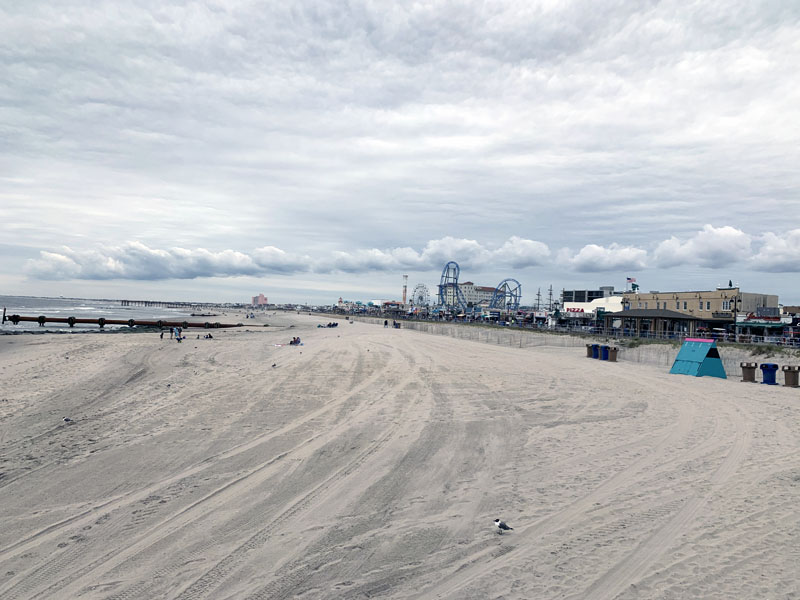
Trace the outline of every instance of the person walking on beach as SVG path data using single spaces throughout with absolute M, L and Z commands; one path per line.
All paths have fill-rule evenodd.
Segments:
M 174 327 L 170 327 L 170 340 L 173 339 L 174 331 Z
M 388 328 L 388 320 L 385 320 L 384 323 L 384 327 L 387 328 Z
M 164 335 L 164 331 L 162 330 L 160 334 L 160 338 L 163 340 Z

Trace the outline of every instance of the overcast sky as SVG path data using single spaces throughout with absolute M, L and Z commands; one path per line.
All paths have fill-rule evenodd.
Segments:
M 306 2 L 30 1 L 0 0 L 0 294 L 241 301 L 262 291 L 272 301 L 325 302 L 400 298 L 403 274 L 409 274 L 409 289 L 422 282 L 434 293 L 446 261 L 459 262 L 462 280 L 491 286 L 510 276 L 522 283 L 523 303 L 533 303 L 537 289 L 625 287 L 626 277 L 636 277 L 643 290 L 711 289 L 732 279 L 746 291 L 779 294 L 782 303 L 800 303 L 800 3 L 752 0 L 619 2 L 576 1 L 384 2 L 334 0 Z

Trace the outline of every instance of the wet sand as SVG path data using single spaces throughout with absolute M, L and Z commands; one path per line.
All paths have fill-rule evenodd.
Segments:
M 485 599 L 800 598 L 800 389 L 670 375 L 664 367 L 587 360 L 583 348 L 499 346 L 362 323 L 316 328 L 332 318 L 278 314 L 245 321 L 245 330 L 214 330 L 215 340 L 196 339 L 193 330 L 181 345 L 153 334 L 0 336 L 0 598 L 126 598 L 414 598 Z M 491 521 L 499 516 L 515 530 L 498 536 Z M 304 346 L 283 346 L 298 335 Z

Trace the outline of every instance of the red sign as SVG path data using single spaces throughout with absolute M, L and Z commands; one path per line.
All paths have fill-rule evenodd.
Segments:
M 582 308 L 577 308 L 569 307 L 567 309 L 566 307 L 566 312 L 580 313 L 584 313 L 584 309 Z

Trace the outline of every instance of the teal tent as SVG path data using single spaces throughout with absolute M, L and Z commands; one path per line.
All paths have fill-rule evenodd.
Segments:
M 678 354 L 670 371 L 671 374 L 681 374 L 695 376 L 709 376 L 723 378 L 727 378 L 716 344 L 716 340 L 697 338 L 686 338 Z

